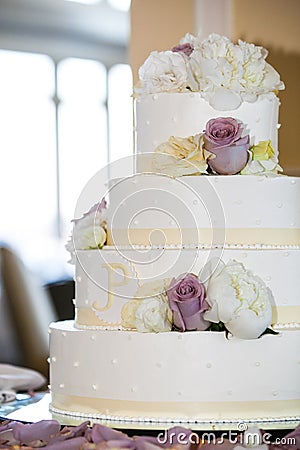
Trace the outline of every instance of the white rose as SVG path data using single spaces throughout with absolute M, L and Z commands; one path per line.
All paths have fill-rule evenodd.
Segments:
M 81 217 L 73 220 L 73 229 L 72 234 L 65 246 L 66 250 L 70 253 L 71 258 L 68 263 L 75 264 L 75 254 L 76 250 L 84 250 L 89 249 L 102 248 L 106 241 L 106 230 L 107 211 L 105 198 L 101 202 L 94 205 Z
M 91 225 L 85 228 L 78 229 L 74 229 L 73 239 L 75 248 L 75 250 L 84 250 L 91 249 L 102 248 L 106 241 L 106 233 L 103 227 Z
M 274 302 L 272 294 L 270 290 L 265 284 L 262 279 L 247 270 L 241 263 L 235 261 L 231 261 L 226 265 L 220 263 L 216 272 L 212 275 L 207 284 L 207 296 L 206 300 L 212 308 L 204 314 L 204 318 L 213 322 L 223 322 L 228 331 L 237 337 L 244 339 L 253 339 L 259 337 L 271 323 L 272 315 L 272 305 Z
M 135 89 L 135 94 L 146 94 L 162 92 L 178 92 L 185 91 L 189 85 L 193 83 L 193 80 L 189 80 L 188 60 L 186 56 L 180 52 L 165 51 L 161 52 L 154 51 L 149 56 L 139 70 L 140 83 Z
M 142 300 L 137 308 L 135 315 L 136 319 L 135 323 L 137 331 L 142 332 L 162 332 L 171 331 L 172 327 L 172 312 L 168 304 L 167 300 L 166 295 L 156 295 L 158 296 L 149 297 Z

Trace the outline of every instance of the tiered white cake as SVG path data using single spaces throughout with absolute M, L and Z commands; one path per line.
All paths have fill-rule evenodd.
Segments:
M 72 239 L 76 256 L 76 321 L 58 322 L 50 325 L 50 377 L 52 397 L 51 411 L 66 414 L 114 420 L 173 422 L 226 422 L 260 420 L 293 420 L 300 415 L 300 366 L 297 354 L 300 342 L 299 261 L 300 230 L 299 179 L 278 174 L 277 126 L 279 102 L 273 91 L 282 88 L 278 75 L 266 62 L 264 49 L 240 42 L 236 46 L 225 38 L 214 35 L 202 42 L 189 35 L 172 51 L 152 53 L 140 71 L 141 81 L 136 90 L 135 110 L 136 148 L 139 156 L 136 174 L 128 178 L 112 180 L 107 205 L 104 200 L 75 222 Z

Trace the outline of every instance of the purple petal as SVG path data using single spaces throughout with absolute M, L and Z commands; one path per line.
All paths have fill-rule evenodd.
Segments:
M 136 436 L 138 437 L 134 437 L 135 449 L 136 450 L 155 450 L 159 449 L 163 447 L 163 445 L 160 445 L 158 439 L 154 437 L 148 436 Z
M 188 449 L 189 439 L 190 435 L 193 433 L 192 430 L 183 427 L 177 426 L 175 426 L 167 430 L 165 440 L 166 438 L 166 443 L 162 445 L 163 447 L 168 448 L 172 446 L 179 445 L 183 445 L 183 441 L 187 441 L 187 447 Z
M 11 427 L 13 429 L 13 433 L 14 437 L 22 443 L 27 444 L 33 441 L 40 440 L 44 442 L 49 442 L 52 436 L 56 435 L 60 429 L 60 425 L 58 421 L 52 420 L 44 420 L 36 423 L 31 424 L 13 423 Z
M 110 441 L 130 441 L 130 438 L 125 434 L 121 432 L 99 424 L 94 424 L 93 429 L 92 427 L 91 438 L 93 443 L 99 443 L 105 441 L 105 442 Z
M 208 121 L 204 134 L 205 148 L 211 152 L 214 148 L 220 148 L 226 146 L 231 145 L 240 139 L 243 131 L 243 125 L 233 118 L 229 117 L 219 117 L 221 118 L 212 119 Z
M 79 450 L 88 441 L 83 437 L 75 437 L 60 442 L 56 442 L 45 446 L 44 449 L 59 450 Z
M 185 325 L 187 330 L 193 330 L 202 331 L 206 330 L 209 326 L 210 324 L 211 323 L 203 318 L 203 313 L 198 313 L 193 315 L 189 317 L 185 317 Z
M 181 44 L 174 47 L 172 49 L 173 52 L 179 52 L 183 53 L 187 56 L 189 57 L 192 53 L 194 49 L 192 45 L 189 43 L 183 43 L 185 44 Z
M 236 174 L 242 170 L 246 166 L 249 156 L 248 151 L 249 145 L 247 144 L 240 145 L 242 146 L 237 145 L 226 147 L 217 153 L 215 158 L 208 161 L 209 166 L 217 173 L 223 175 L 231 175 Z

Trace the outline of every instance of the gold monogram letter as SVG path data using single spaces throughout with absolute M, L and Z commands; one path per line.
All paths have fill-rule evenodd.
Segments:
M 108 310 L 112 307 L 114 300 L 114 294 L 112 288 L 118 286 L 124 286 L 128 284 L 130 279 L 130 272 L 128 268 L 124 264 L 120 263 L 110 263 L 108 264 L 103 264 L 102 267 L 107 269 L 108 275 L 108 283 L 107 302 L 104 307 L 100 307 L 98 301 L 94 301 L 92 307 L 98 311 L 103 312 Z M 118 282 L 114 280 L 114 274 L 118 268 L 122 272 L 123 276 L 122 280 Z

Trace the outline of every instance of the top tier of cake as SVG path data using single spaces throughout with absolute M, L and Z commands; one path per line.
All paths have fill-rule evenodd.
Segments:
M 151 53 L 139 70 L 139 81 L 135 88 L 135 128 L 135 151 L 138 155 L 137 168 L 139 172 L 158 172 L 176 176 L 209 173 L 226 174 L 255 174 L 265 172 L 275 172 L 280 169 L 278 165 L 278 116 L 280 103 L 276 93 L 284 87 L 277 72 L 266 61 L 267 52 L 264 48 L 241 41 L 234 45 L 228 38 L 213 34 L 201 41 L 198 37 L 187 35 L 181 40 L 179 45 L 171 50 Z M 165 159 L 157 158 L 157 154 L 168 154 L 176 159 L 166 165 Z M 178 163 L 182 164 L 183 160 L 189 164 L 189 170 L 178 168 Z
M 140 154 L 153 152 L 162 144 L 168 141 L 170 136 L 187 137 L 196 135 L 204 131 L 209 120 L 220 117 L 232 117 L 245 125 L 245 130 L 250 136 L 250 144 L 255 145 L 262 141 L 271 141 L 276 156 L 278 156 L 278 119 L 280 102 L 277 96 L 273 93 L 266 97 L 259 97 L 253 103 L 243 102 L 236 110 L 218 110 L 214 108 L 203 98 L 199 92 L 167 93 L 149 94 L 135 100 L 135 151 Z M 154 171 L 151 155 L 139 158 L 139 171 Z

